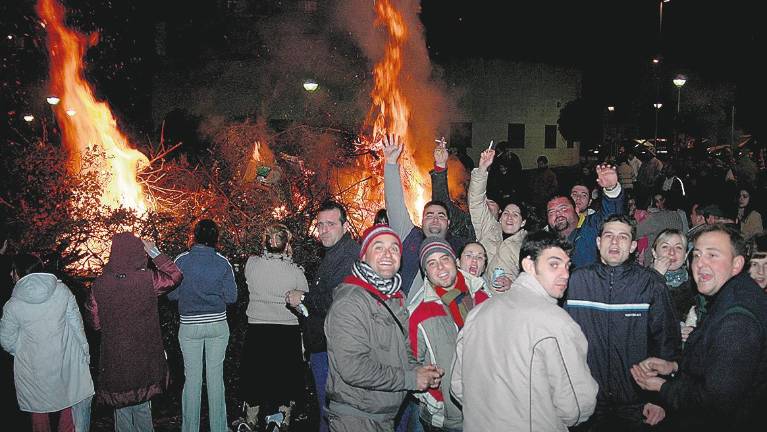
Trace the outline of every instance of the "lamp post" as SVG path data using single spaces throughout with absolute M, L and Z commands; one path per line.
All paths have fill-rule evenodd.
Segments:
M 686 84 L 687 78 L 683 75 L 679 75 L 674 79 L 673 80 L 673 84 L 677 87 L 678 91 L 677 108 L 677 116 L 680 112 L 680 111 L 681 88 Z
M 662 108 L 663 104 L 659 102 L 657 102 L 652 105 L 655 109 L 655 124 L 654 141 L 653 145 L 657 146 L 658 132 L 658 118 L 659 110 Z
M 662 33 L 663 12 L 663 7 L 664 3 L 668 3 L 672 0 L 661 0 L 659 4 L 659 37 L 661 37 Z

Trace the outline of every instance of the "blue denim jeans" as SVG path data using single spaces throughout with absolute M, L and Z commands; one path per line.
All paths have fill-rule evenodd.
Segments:
M 203 363 L 204 357 L 209 415 L 210 432 L 227 432 L 227 419 L 223 373 L 224 360 L 230 334 L 227 320 L 212 323 L 192 324 L 181 324 L 179 330 L 178 337 L 184 361 L 185 382 L 182 395 L 182 432 L 198 432 L 200 428 L 200 415 Z
M 147 401 L 140 404 L 114 409 L 115 432 L 154 432 L 153 425 L 151 407 L 151 402 Z
M 89 397 L 79 402 L 71 407 L 73 420 L 76 432 L 86 432 L 90 430 L 91 412 L 91 408 L 93 396 L 89 396 Z
M 310 365 L 314 379 L 316 388 L 316 394 L 318 399 L 320 416 L 319 427 L 319 432 L 328 432 L 328 423 L 326 409 L 326 401 L 325 396 L 326 384 L 328 373 L 328 357 L 327 352 L 310 353 Z

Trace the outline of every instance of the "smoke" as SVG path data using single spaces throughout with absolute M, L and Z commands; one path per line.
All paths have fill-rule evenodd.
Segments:
M 405 144 L 412 147 L 412 153 L 417 164 L 423 170 L 428 170 L 433 164 L 433 151 L 436 138 L 449 133 L 449 119 L 455 107 L 443 82 L 441 82 L 429 58 L 423 25 L 419 17 L 421 6 L 419 0 L 391 0 L 392 4 L 401 15 L 407 28 L 408 36 L 402 50 L 402 68 L 399 79 L 400 90 L 411 107 L 408 123 L 408 138 L 411 142 Z M 370 63 L 370 68 L 383 58 L 387 37 L 386 30 L 375 22 L 374 2 L 368 0 L 352 0 L 337 3 L 336 25 L 347 32 L 351 36 Z M 452 191 L 460 191 L 465 175 L 461 164 L 451 159 L 450 163 Z M 370 103 L 369 95 L 366 100 Z

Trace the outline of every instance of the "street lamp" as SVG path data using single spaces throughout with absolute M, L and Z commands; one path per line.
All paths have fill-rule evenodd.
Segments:
M 615 111 L 615 107 L 613 106 L 609 106 L 607 107 L 608 111 L 612 112 Z
M 32 122 L 34 120 L 34 116 L 30 114 L 28 114 L 23 116 L 24 121 L 26 121 L 28 123 Z
M 663 104 L 659 102 L 653 103 L 653 107 L 655 108 L 655 131 L 654 135 L 655 139 L 653 144 L 657 147 L 658 131 L 658 114 L 660 109 L 662 108 Z
M 311 79 L 307 79 L 303 84 L 303 88 L 307 91 L 312 92 L 316 91 L 319 85 L 315 80 L 310 78 Z
M 673 83 L 678 89 L 677 111 L 678 115 L 680 111 L 680 106 L 681 90 L 682 86 L 684 86 L 687 80 L 685 76 L 683 75 L 678 75 L 674 80 L 673 78 Z
M 46 98 L 46 100 L 50 105 L 54 106 L 60 103 L 60 98 L 56 96 L 50 96 Z

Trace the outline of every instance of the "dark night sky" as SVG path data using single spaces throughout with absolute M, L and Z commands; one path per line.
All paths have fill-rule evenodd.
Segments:
M 757 3 L 748 1 L 710 2 L 695 0 L 674 0 L 664 4 L 662 34 L 659 30 L 659 0 L 603 1 L 550 1 L 508 2 L 509 12 L 503 13 L 498 2 L 464 2 L 423 0 L 423 17 L 433 58 L 439 62 L 452 58 L 471 56 L 534 60 L 580 67 L 584 72 L 584 96 L 593 98 L 599 103 L 621 105 L 636 97 L 641 85 L 640 81 L 652 75 L 651 59 L 659 54 L 664 58 L 657 75 L 666 83 L 665 92 L 674 91 L 670 80 L 678 73 L 691 73 L 711 82 L 730 81 L 738 86 L 738 105 L 745 114 L 753 115 L 761 89 L 757 82 L 758 64 L 765 50 L 762 14 L 757 13 Z
M 642 95 L 637 94 L 647 89 L 640 84 L 654 73 L 650 59 L 660 53 L 665 60 L 655 71 L 664 84 L 663 91 L 673 97 L 671 79 L 678 72 L 691 73 L 711 82 L 730 81 L 738 86 L 737 103 L 741 120 L 749 130 L 759 123 L 756 110 L 762 94 L 761 71 L 757 66 L 765 50 L 763 24 L 753 1 L 710 2 L 695 0 L 673 0 L 663 6 L 663 33 L 659 37 L 659 0 L 577 1 L 492 1 L 422 0 L 422 15 L 432 60 L 439 64 L 467 57 L 496 58 L 537 61 L 579 67 L 584 71 L 584 95 L 597 104 L 622 106 Z M 136 109 L 136 102 L 127 102 L 151 77 L 155 64 L 150 61 L 154 48 L 154 21 L 162 19 L 174 22 L 173 32 L 187 47 L 186 55 L 205 62 L 205 52 L 216 51 L 217 32 L 224 32 L 225 23 L 212 24 L 210 12 L 214 3 L 168 0 L 160 3 L 119 1 L 67 0 L 72 20 L 88 30 L 101 29 L 103 42 L 89 52 L 89 56 L 99 61 L 100 88 L 113 102 L 118 111 Z M 16 2 L 3 2 L 1 28 L 8 33 L 30 32 L 30 14 L 34 1 L 23 0 Z M 263 11 L 270 2 L 257 2 Z M 6 68 L 3 79 L 8 82 L 10 71 Z M 36 49 L 31 43 L 25 49 Z M 137 104 L 146 107 L 146 101 Z

